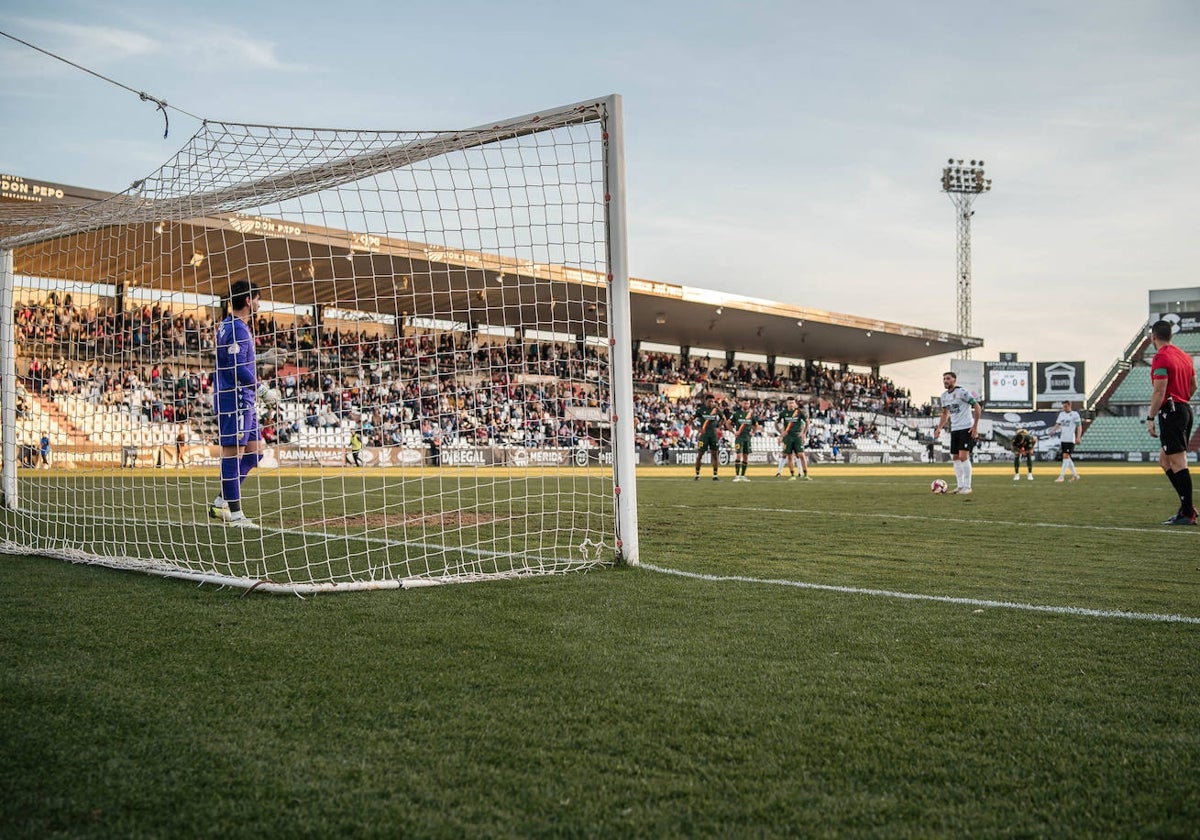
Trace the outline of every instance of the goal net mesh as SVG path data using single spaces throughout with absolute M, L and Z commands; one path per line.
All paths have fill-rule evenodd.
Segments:
M 0 207 L 0 247 L 10 254 L 16 380 L 5 451 L 15 465 L 15 508 L 4 510 L 4 549 L 244 586 L 293 592 L 369 588 L 564 572 L 613 562 L 617 555 L 612 457 L 605 106 L 599 101 L 462 131 L 345 131 L 207 122 L 171 161 L 123 194 L 73 207 L 7 202 Z M 231 528 L 209 508 L 222 491 L 213 391 L 215 335 L 232 282 L 249 279 L 263 294 L 252 323 L 260 380 L 277 389 L 278 404 L 258 403 L 266 456 L 241 484 L 242 509 L 258 528 Z

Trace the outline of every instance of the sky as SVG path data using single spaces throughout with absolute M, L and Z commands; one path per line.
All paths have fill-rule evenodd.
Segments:
M 8 0 L 0 8 L 0 29 L 173 106 L 166 140 L 162 115 L 128 91 L 0 37 L 0 172 L 96 189 L 122 191 L 169 159 L 198 127 L 196 118 L 265 124 L 408 130 L 468 127 L 617 92 L 624 104 L 630 274 L 634 276 L 940 330 L 957 331 L 957 237 L 954 207 L 939 185 L 948 158 L 983 159 L 994 189 L 976 200 L 972 229 L 972 334 L 985 340 L 977 361 L 1014 351 L 1022 361 L 1084 361 L 1090 390 L 1135 335 L 1148 312 L 1148 290 L 1198 286 L 1200 257 L 1200 4 L 1192 0 L 1029 0 L 940 2 L 770 2 L 511 0 L 504 2 L 228 2 Z M 940 391 L 946 355 L 882 370 L 921 401 Z

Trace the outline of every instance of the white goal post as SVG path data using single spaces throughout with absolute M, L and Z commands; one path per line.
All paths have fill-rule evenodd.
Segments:
M 0 399 L 3 403 L 0 552 L 42 555 L 260 591 L 298 593 L 393 588 L 558 573 L 638 560 L 633 399 L 621 98 L 615 95 L 462 130 L 380 131 L 279 127 L 207 121 L 169 162 L 122 194 L 86 203 L 0 201 Z M 212 396 L 232 373 L 241 329 L 225 318 L 247 324 L 255 347 L 251 393 L 220 423 Z M 255 414 L 259 433 L 228 424 Z

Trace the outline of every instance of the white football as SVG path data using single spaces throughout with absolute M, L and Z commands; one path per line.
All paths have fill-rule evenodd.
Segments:
M 272 387 L 263 392 L 262 398 L 264 403 L 269 406 L 278 406 L 282 399 L 281 392 L 276 388 Z
M 932 493 L 938 494 L 942 494 L 946 493 L 948 489 L 948 485 L 946 481 L 942 479 L 936 479 L 931 482 L 930 489 Z

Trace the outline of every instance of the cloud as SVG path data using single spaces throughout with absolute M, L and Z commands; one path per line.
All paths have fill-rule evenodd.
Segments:
M 27 27 L 35 33 L 24 40 L 73 62 L 80 64 L 101 59 L 109 60 L 163 54 L 163 48 L 153 37 L 132 30 L 108 26 L 75 24 L 43 19 L 25 19 L 17 22 L 19 27 Z
M 211 26 L 203 22 L 175 21 L 166 29 L 79 24 L 44 19 L 26 18 L 14 22 L 13 30 L 30 32 L 24 40 L 73 63 L 107 76 L 112 68 L 132 60 L 147 59 L 208 70 L 263 71 L 286 71 L 298 69 L 300 65 L 282 61 L 273 41 L 255 38 L 236 28 Z M 38 64 L 27 59 L 17 63 L 29 73 L 39 72 Z M 20 50 L 29 49 L 13 44 Z
M 223 29 L 202 29 L 189 31 L 189 38 L 183 48 L 185 55 L 208 66 L 224 68 L 236 68 L 241 72 L 252 70 L 290 71 L 300 69 L 301 64 L 286 62 L 279 57 L 276 44 L 272 41 L 255 39 L 237 30 Z

